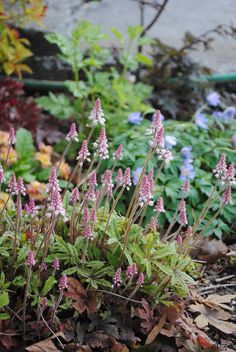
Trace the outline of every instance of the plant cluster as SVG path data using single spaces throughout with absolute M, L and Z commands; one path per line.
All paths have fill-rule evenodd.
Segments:
M 106 169 L 101 177 L 97 176 L 102 165 L 110 156 L 108 141 L 106 136 L 105 119 L 100 100 L 97 99 L 89 117 L 88 132 L 87 138 L 81 141 L 76 163 L 66 186 L 62 191 L 57 175 L 60 165 L 74 143 L 78 143 L 78 132 L 74 122 L 66 137 L 67 145 L 59 164 L 52 167 L 48 182 L 45 202 L 37 204 L 28 195 L 22 177 L 17 178 L 13 172 L 6 186 L 4 168 L 0 166 L 0 182 L 2 189 L 6 189 L 8 196 L 1 210 L 1 251 L 0 263 L 2 271 L 0 283 L 0 319 L 5 321 L 5 329 L 31 334 L 32 340 L 51 334 L 56 337 L 55 332 L 64 327 L 69 316 L 74 315 L 86 335 L 85 339 L 95 348 L 103 348 L 97 335 L 105 333 L 112 337 L 132 344 L 143 339 L 152 328 L 153 323 L 161 319 L 161 306 L 174 306 L 179 299 L 188 296 L 189 286 L 194 284 L 193 274 L 196 267 L 189 255 L 191 249 L 204 232 L 225 208 L 232 202 L 231 187 L 235 180 L 234 164 L 227 166 L 224 153 L 213 170 L 216 181 L 207 200 L 202 206 L 201 213 L 196 216 L 192 227 L 187 224 L 191 212 L 186 207 L 190 190 L 189 179 L 180 192 L 180 199 L 167 229 L 160 234 L 159 219 L 166 212 L 161 192 L 154 195 L 154 187 L 160 181 L 162 171 L 173 159 L 171 152 L 166 146 L 160 111 L 156 112 L 152 124 L 146 131 L 149 148 L 125 215 L 121 216 L 117 211 L 117 205 L 123 193 L 129 193 L 131 186 L 130 168 L 122 169 L 117 166 L 123 157 L 123 148 L 121 144 L 111 157 L 113 161 L 110 169 Z M 214 215 L 200 228 L 211 206 L 218 204 Z M 152 209 L 153 215 L 149 223 L 143 227 L 143 219 L 148 209 Z M 9 133 L 9 150 L 17 141 L 12 127 Z M 98 128 L 100 132 L 95 142 L 91 145 L 92 136 Z M 151 159 L 159 166 L 157 170 L 152 168 Z M 130 328 L 135 319 L 138 328 Z M 71 190 L 71 181 L 75 182 L 75 187 Z M 58 344 L 62 344 L 58 336 Z M 84 324 L 89 328 L 83 329 Z
M 22 62 L 33 54 L 32 53 L 29 48 L 30 43 L 26 38 L 22 38 L 19 31 L 11 26 L 13 25 L 21 27 L 30 22 L 32 22 L 41 25 L 41 20 L 45 15 L 46 7 L 43 2 L 43 0 L 11 0 L 6 4 L 1 0 L 0 3 L 0 71 L 4 71 L 8 76 L 14 73 L 21 77 L 23 72 L 32 73 L 30 67 Z
M 227 153 L 230 162 L 236 164 L 236 158 L 235 148 L 236 142 L 236 109 L 233 107 L 227 107 L 223 102 L 220 96 L 216 92 L 212 92 L 207 95 L 206 102 L 192 117 L 191 121 L 185 122 L 169 120 L 163 120 L 166 132 L 165 143 L 174 155 L 174 159 L 169 168 L 163 171 L 159 178 L 159 182 L 155 189 L 155 193 L 163 192 L 163 196 L 166 206 L 166 210 L 165 217 L 160 216 L 160 222 L 165 228 L 172 217 L 174 213 L 179 200 L 175 197 L 176 189 L 181 189 L 185 180 L 191 180 L 192 185 L 189 202 L 193 212 L 189 219 L 191 225 L 194 220 L 194 217 L 201 212 L 202 205 L 207 199 L 211 191 L 211 181 L 209 173 L 216 163 L 222 153 Z M 122 142 L 125 150 L 122 164 L 131 168 L 133 176 L 133 183 L 137 184 L 137 177 L 140 173 L 147 153 L 145 131 L 150 124 L 142 115 L 137 113 L 129 118 L 126 131 L 113 138 L 113 145 L 115 149 Z M 213 234 L 220 238 L 224 234 L 229 234 L 233 233 L 235 220 L 235 204 L 231 207 L 224 210 L 220 219 L 215 219 L 205 232 L 204 235 L 209 235 Z M 119 204 L 119 211 L 123 212 L 126 204 L 130 201 L 127 197 L 122 199 L 123 203 Z M 150 220 L 151 215 L 148 211 L 146 214 L 146 223 Z M 209 210 L 209 219 L 213 216 L 215 209 Z M 155 161 L 149 161 L 154 169 L 156 166 Z

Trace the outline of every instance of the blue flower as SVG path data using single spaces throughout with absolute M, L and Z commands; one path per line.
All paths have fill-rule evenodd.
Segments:
M 170 135 L 166 135 L 165 138 L 165 142 L 167 149 L 171 149 L 175 146 L 177 145 L 177 141 L 176 137 Z
M 208 94 L 206 98 L 207 103 L 211 106 L 215 107 L 219 105 L 220 103 L 220 95 L 216 92 L 212 92 Z
M 236 146 L 236 132 L 232 137 L 232 143 L 235 148 Z
M 195 124 L 199 127 L 203 129 L 208 129 L 208 120 L 205 115 L 205 114 L 202 113 L 198 111 L 195 115 Z
M 133 172 L 133 179 L 132 181 L 134 185 L 137 185 L 138 181 L 143 169 L 142 167 L 137 167 Z
M 136 125 L 140 125 L 143 119 L 141 112 L 131 112 L 128 117 L 127 120 L 130 124 Z
M 223 116 L 223 112 L 219 111 L 215 111 L 214 110 L 213 115 L 216 119 L 221 120 Z
M 222 116 L 224 120 L 231 120 L 235 118 L 236 114 L 236 109 L 233 107 L 228 107 L 228 108 L 224 110 L 223 115 L 224 116 Z
M 180 179 L 181 180 L 186 181 L 188 179 L 190 180 L 195 178 L 195 173 L 193 165 L 189 162 L 184 162 L 182 166 L 180 168 L 180 172 L 181 172 L 179 177 Z
M 184 159 L 188 159 L 192 157 L 191 150 L 192 152 L 192 146 L 185 146 L 187 147 L 183 147 L 181 150 L 181 155 Z

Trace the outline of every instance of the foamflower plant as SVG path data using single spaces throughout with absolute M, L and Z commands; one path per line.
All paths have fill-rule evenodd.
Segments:
M 122 145 L 110 156 L 104 113 L 101 102 L 98 98 L 88 120 L 88 137 L 81 141 L 74 123 L 65 138 L 68 144 L 62 156 L 63 161 L 73 141 L 78 144 L 78 154 L 67 185 L 62 189 L 58 175 L 58 166 L 53 166 L 48 180 L 46 201 L 36 204 L 28 195 L 23 180 L 12 173 L 6 186 L 4 165 L 0 167 L 0 183 L 9 195 L 1 210 L 1 268 L 8 285 L 2 287 L 1 309 L 5 319 L 10 319 L 17 322 L 18 329 L 22 329 L 23 334 L 27 333 L 36 314 L 36 324 L 35 339 L 43 333 L 43 326 L 52 334 L 60 329 L 61 322 L 75 310 L 79 320 L 89 319 L 106 311 L 120 315 L 120 305 L 123 301 L 123 311 L 129 312 L 131 307 L 136 308 L 146 300 L 154 308 L 162 304 L 172 304 L 176 296 L 183 298 L 188 295 L 189 286 L 194 285 L 192 275 L 196 265 L 189 255 L 191 249 L 206 229 L 225 207 L 232 203 L 231 188 L 235 181 L 234 165 L 227 165 L 224 153 L 213 171 L 212 191 L 200 214 L 190 228 L 188 220 L 187 204 L 191 186 L 187 179 L 183 188 L 176 196 L 180 200 L 167 229 L 161 229 L 159 225 L 159 215 L 165 216 L 165 205 L 161 194 L 154 194 L 154 188 L 165 165 L 171 163 L 173 157 L 171 151 L 165 147 L 165 133 L 160 111 L 156 111 L 151 125 L 146 134 L 148 150 L 145 161 L 136 176 L 135 187 L 131 181 L 131 172 L 129 168 L 123 169 L 117 166 L 117 161 L 123 159 L 123 149 Z M 116 210 L 121 197 L 130 191 L 130 200 L 125 216 L 120 216 Z M 100 169 L 109 157 L 112 161 L 112 168 L 104 170 L 102 176 L 98 177 Z M 219 204 L 211 220 L 205 221 L 206 215 L 213 204 Z M 150 223 L 143 226 L 143 220 L 148 209 L 152 209 L 153 213 Z M 150 168 L 150 162 L 153 158 L 158 166 L 157 172 Z M 11 129 L 9 147 L 15 142 L 15 134 Z M 98 137 L 95 143 L 91 144 L 93 134 L 98 132 Z M 7 205 L 10 199 L 15 203 L 14 207 L 9 209 Z M 23 313 L 20 318 L 19 311 Z

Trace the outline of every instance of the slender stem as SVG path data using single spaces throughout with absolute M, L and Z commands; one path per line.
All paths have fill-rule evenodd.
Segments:
M 64 159 L 68 151 L 69 150 L 72 143 L 72 140 L 70 140 L 70 141 L 67 145 L 61 157 L 56 170 L 58 171 L 56 172 L 58 172 L 62 162 Z
M 23 304 L 22 318 L 23 322 L 23 336 L 25 336 L 25 326 L 26 310 L 26 305 L 28 296 L 28 292 L 29 284 L 31 276 L 32 269 L 30 265 L 29 268 L 28 272 L 26 285 L 25 290 Z

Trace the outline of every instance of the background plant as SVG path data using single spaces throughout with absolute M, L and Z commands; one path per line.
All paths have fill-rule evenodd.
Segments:
M 26 24 L 32 22 L 41 25 L 41 21 L 45 14 L 46 8 L 42 0 L 30 0 L 24 1 L 20 0 L 14 1 L 9 1 L 5 5 L 2 0 L 0 2 L 0 39 L 0 70 L 3 71 L 8 75 L 15 73 L 20 77 L 22 77 L 22 72 L 32 73 L 30 67 L 22 62 L 33 54 L 32 53 L 29 48 L 30 43 L 26 38 L 22 38 L 19 31 L 11 26 L 18 27 L 16 26 L 22 27 Z

